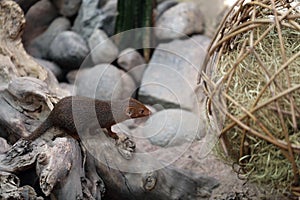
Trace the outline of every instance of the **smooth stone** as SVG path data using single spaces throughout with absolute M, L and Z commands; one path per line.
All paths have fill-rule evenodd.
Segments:
M 76 94 L 76 87 L 74 85 L 63 82 L 61 83 L 59 83 L 60 88 L 61 88 L 67 91 L 73 96 L 77 95 Z
M 32 6 L 30 8 L 26 14 L 25 16 L 26 20 L 26 24 L 24 28 L 24 32 L 22 36 L 23 43 L 25 47 L 25 49 L 29 43 L 35 38 L 46 30 L 51 23 L 58 15 L 58 14 L 55 8 L 49 0 L 41 0 L 36 3 Z
M 213 38 L 223 18 L 229 11 L 231 6 L 226 5 L 225 1 L 229 2 L 230 1 L 218 0 L 208 0 L 210 1 L 204 0 L 198 0 L 194 2 L 196 2 L 198 7 L 199 7 L 204 15 L 205 33 L 208 37 Z
M 85 68 L 81 69 L 78 69 L 69 71 L 66 76 L 66 78 L 68 82 L 68 83 L 73 84 L 74 84 L 76 79 L 77 73 L 81 70 L 85 70 Z
M 110 36 L 114 35 L 115 31 L 115 26 L 116 18 L 118 14 L 117 9 L 117 0 L 108 0 L 104 6 L 100 8 L 101 12 L 101 24 L 100 29 L 106 32 L 107 35 Z
M 60 14 L 67 17 L 71 17 L 75 15 L 78 11 L 80 7 L 81 3 L 82 0 L 53 0 L 53 3 L 57 8 Z
M 142 77 L 147 65 L 144 59 L 135 49 L 131 48 L 126 48 L 128 49 L 123 50 L 120 54 L 117 61 L 120 67 L 126 71 L 135 81 L 138 84 L 140 84 L 142 79 Z
M 156 24 L 156 29 L 155 33 L 158 39 L 162 40 L 169 39 L 181 38 L 191 34 L 200 33 L 204 31 L 204 18 L 202 12 L 197 4 L 193 2 L 182 2 L 172 7 L 163 13 L 159 18 Z
M 83 61 L 86 57 L 88 55 L 89 51 L 88 47 L 85 41 L 81 36 L 74 32 L 70 31 L 64 31 L 57 35 L 50 45 L 49 54 L 49 58 L 61 66 L 62 69 L 76 69 L 80 67 Z
M 42 66 L 50 70 L 55 76 L 58 80 L 61 80 L 63 76 L 63 74 L 62 70 L 58 65 L 53 62 L 47 60 L 35 58 L 35 61 L 41 65 Z
M 72 73 L 76 73 L 75 81 L 74 82 L 77 90 L 75 94 L 103 100 L 120 99 L 124 99 L 129 97 L 135 94 L 136 86 L 132 78 L 121 70 L 112 65 L 108 64 L 100 64 L 90 68 L 86 68 Z
M 90 55 L 92 60 L 95 65 L 97 64 L 104 63 L 110 63 L 114 61 L 117 58 L 119 51 L 115 44 L 108 37 L 105 32 L 99 29 L 96 29 L 91 36 L 88 41 L 88 44 L 91 51 Z
M 102 17 L 103 19 L 102 13 L 98 7 L 98 1 L 90 0 L 82 0 L 81 6 L 78 13 L 77 17 L 75 19 L 74 24 L 72 28 L 73 31 L 76 32 L 80 35 L 87 41 L 89 37 L 93 34 L 94 30 L 102 26 Z
M 184 110 L 178 109 L 167 109 L 158 112 L 152 115 L 147 121 L 143 130 L 143 136 L 149 139 L 153 145 L 165 147 L 169 147 L 174 146 L 181 145 L 185 143 L 191 143 L 195 140 L 199 140 L 204 137 L 206 133 L 206 129 L 204 125 L 201 121 L 198 116 L 193 113 Z
M 48 54 L 50 45 L 54 38 L 60 33 L 69 29 L 70 29 L 71 25 L 70 21 L 67 18 L 63 17 L 59 17 L 54 20 L 47 29 L 46 31 L 34 39 L 32 42 L 28 47 L 28 52 L 33 56 L 39 58 L 48 58 Z
M 141 85 L 139 91 L 139 98 L 146 103 L 151 104 L 159 104 L 166 108 L 183 108 L 196 113 L 202 112 L 200 107 L 198 104 L 200 100 L 195 91 L 197 87 L 197 76 L 206 54 L 206 50 L 211 40 L 205 36 L 199 35 L 185 40 L 175 40 L 171 42 L 158 45 L 144 73 Z
M 178 1 L 174 0 L 168 0 L 164 1 L 158 4 L 156 8 L 157 13 L 156 16 L 156 22 L 160 16 L 167 10 L 172 7 L 178 4 Z

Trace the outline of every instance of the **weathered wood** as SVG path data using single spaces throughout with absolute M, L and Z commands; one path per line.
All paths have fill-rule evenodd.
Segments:
M 81 151 L 79 145 L 74 139 L 70 138 L 56 138 L 53 142 L 51 147 L 44 144 L 44 149 L 38 151 L 40 152 L 37 161 L 37 174 L 40 179 L 40 186 L 44 194 L 47 196 L 51 194 L 58 199 L 74 199 L 83 199 L 83 190 L 81 182 L 81 178 L 84 177 L 84 173 L 82 165 Z
M 1 154 L 0 157 L 0 169 L 1 171 L 18 173 L 34 166 L 36 160 L 38 155 L 38 153 L 35 148 L 30 151 L 33 153 L 29 153 L 30 149 L 27 142 L 21 140 L 21 141 L 16 142 L 5 154 Z
M 3 0 L 5 1 L 0 1 L 0 59 L 1 63 L 0 72 L 0 119 L 1 129 L 0 136 L 7 137 L 9 142 L 13 143 L 21 136 L 28 134 L 27 131 L 32 131 L 39 119 L 43 119 L 53 107 L 53 103 L 55 103 L 62 97 L 68 95 L 68 92 L 59 88 L 58 82 L 54 76 L 50 72 L 46 70 L 33 60 L 26 52 L 21 41 L 21 37 L 25 24 L 25 20 L 23 12 L 15 2 Z
M 27 185 L 19 188 L 20 182 L 19 178 L 15 175 L 10 173 L 0 171 L 0 199 L 33 199 L 40 200 L 44 199 L 42 197 L 38 197 L 33 188 Z
M 58 199 L 66 199 L 67 196 L 70 199 L 75 199 L 79 196 L 83 200 L 83 190 L 81 182 L 82 177 L 84 177 L 84 172 L 82 163 L 81 152 L 78 142 L 71 138 L 58 138 L 53 141 L 46 141 L 39 139 L 31 143 L 23 140 L 20 140 L 13 145 L 10 150 L 0 156 L 0 171 L 11 173 L 20 173 L 30 168 L 35 167 L 37 176 L 39 177 L 39 185 L 45 196 L 49 196 L 50 194 Z M 10 195 L 11 192 L 7 190 L 2 190 L 3 194 Z M 21 190 L 17 186 L 15 190 Z M 4 184 L 5 187 L 8 184 Z
M 60 97 L 67 95 L 67 92 L 61 89 L 59 89 L 58 82 L 55 77 L 52 73 L 41 66 L 25 51 L 23 46 L 21 37 L 23 33 L 25 24 L 25 20 L 24 15 L 20 7 L 13 1 L 6 0 L 2 0 L 0 3 L 0 58 L 1 62 L 0 73 L 0 88 L 7 87 L 8 83 L 13 79 L 19 77 L 30 77 L 38 79 L 46 83 L 48 88 L 54 92 L 60 95 Z
M 15 2 L 3 0 L 4 1 L 0 1 L 0 11 L 1 15 L 0 26 L 0 49 L 1 55 L 11 64 L 8 66 L 3 66 L 4 68 L 1 74 L 3 78 L 5 74 L 8 79 L 18 76 L 29 76 L 38 78 L 44 81 L 47 77 L 47 73 L 27 54 L 23 47 L 21 40 L 21 34 L 23 33 L 23 29 L 25 25 L 25 20 L 23 12 L 19 6 Z M 12 71 L 14 73 L 8 73 Z
M 95 158 L 90 154 L 87 151 L 86 153 L 86 162 L 85 167 L 86 177 L 83 181 L 85 182 L 83 182 L 86 188 L 87 189 L 83 192 L 87 191 L 90 193 L 85 193 L 85 195 L 87 198 L 88 199 L 101 199 L 102 196 L 104 196 L 106 190 L 105 185 L 105 184 L 102 179 L 99 175 L 97 171 Z
M 95 162 L 97 169 L 100 173 L 106 187 L 105 197 L 112 199 L 141 199 L 207 199 L 211 193 L 212 189 L 218 185 L 218 182 L 213 178 L 202 175 L 196 174 L 175 168 L 171 166 L 166 167 L 155 158 L 149 157 L 142 153 L 142 148 L 137 146 L 136 153 L 131 153 L 131 156 L 124 159 L 123 153 L 124 149 L 114 145 L 112 145 L 112 140 L 106 137 L 101 130 L 85 130 L 82 143 L 89 152 L 97 160 Z

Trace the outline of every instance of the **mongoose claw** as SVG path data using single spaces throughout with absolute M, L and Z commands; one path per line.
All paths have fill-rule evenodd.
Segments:
M 134 141 L 131 140 L 127 137 L 125 136 L 121 137 L 123 136 L 119 137 L 119 139 L 118 139 L 116 144 L 119 152 L 122 156 L 123 157 L 128 160 L 132 158 L 133 154 L 133 153 L 135 150 L 136 145 L 135 145 Z

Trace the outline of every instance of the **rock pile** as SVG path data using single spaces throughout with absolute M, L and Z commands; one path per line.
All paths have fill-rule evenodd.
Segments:
M 27 22 L 23 37 L 23 43 L 27 51 L 34 57 L 39 64 L 49 69 L 61 82 L 62 87 L 72 89 L 72 94 L 94 97 L 101 99 L 122 98 L 135 95 L 145 103 L 159 105 L 162 113 L 166 112 L 162 108 L 184 109 L 195 114 L 202 112 L 198 106 L 199 99 L 195 94 L 197 73 L 203 61 L 210 39 L 204 35 L 205 18 L 199 5 L 194 2 L 179 2 L 172 0 L 158 2 L 156 9 L 156 26 L 154 30 L 156 37 L 156 45 L 152 47 L 154 49 L 152 58 L 147 65 L 138 49 L 128 48 L 121 51 L 115 43 L 113 34 L 117 12 L 117 0 L 96 1 L 86 0 L 79 1 L 61 0 L 42 0 L 32 5 L 25 14 Z M 155 144 L 166 144 L 165 138 L 159 142 L 157 138 L 150 140 Z M 174 117 L 170 123 L 179 124 L 181 119 Z M 181 129 L 178 134 L 185 135 L 185 129 Z M 205 133 L 197 133 L 200 135 Z

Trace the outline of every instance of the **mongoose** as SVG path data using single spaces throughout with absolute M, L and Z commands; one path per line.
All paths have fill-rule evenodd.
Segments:
M 114 139 L 118 139 L 118 135 L 111 131 L 111 126 L 122 121 L 133 118 L 138 118 L 148 116 L 152 113 L 142 103 L 132 98 L 124 100 L 118 101 L 104 101 L 96 99 L 80 96 L 70 96 L 62 99 L 56 104 L 54 108 L 44 122 L 30 135 L 24 138 L 25 140 L 32 141 L 36 139 L 45 133 L 49 129 L 53 127 L 61 128 L 67 132 L 71 136 L 76 139 L 79 139 L 78 131 L 77 130 L 83 127 L 88 127 L 90 122 L 96 118 L 98 121 L 99 127 L 108 129 L 108 135 Z

